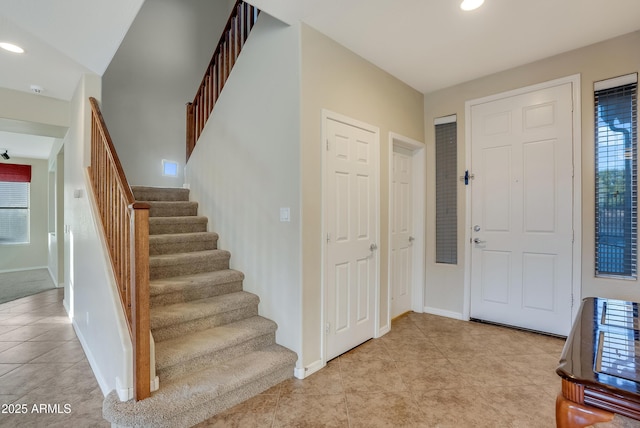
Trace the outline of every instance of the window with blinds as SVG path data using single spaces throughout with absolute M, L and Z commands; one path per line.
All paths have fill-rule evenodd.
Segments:
M 436 263 L 457 264 L 457 175 L 456 171 L 457 159 L 457 120 L 456 115 L 440 118 L 435 120 L 436 177 Z
M 595 276 L 608 276 L 629 278 L 633 279 L 637 277 L 637 74 L 633 74 L 595 83 L 595 98 L 595 229 Z

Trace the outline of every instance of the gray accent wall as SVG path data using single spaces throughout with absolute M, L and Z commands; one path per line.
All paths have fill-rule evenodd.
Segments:
M 144 3 L 104 75 L 102 82 L 103 95 L 102 111 L 130 185 L 181 187 L 184 181 L 185 147 L 185 104 L 192 100 L 230 14 L 234 1 L 230 0 L 151 0 Z M 178 162 L 178 177 L 162 176 L 162 159 Z

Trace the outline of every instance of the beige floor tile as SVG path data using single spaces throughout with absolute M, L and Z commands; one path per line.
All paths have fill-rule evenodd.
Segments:
M 558 365 L 560 356 L 554 356 L 549 354 L 524 355 L 510 356 L 505 359 L 508 365 L 516 369 L 522 375 L 528 378 L 532 384 L 539 385 L 552 385 L 556 382 L 560 383 L 560 378 L 555 371 Z
M 283 394 L 279 400 L 275 415 L 274 423 L 274 427 L 307 427 L 311 428 L 332 427 L 348 427 L 348 421 L 346 399 L 344 394 L 324 395 L 290 394 Z
M 13 347 L 18 345 L 22 343 L 23 342 L 17 341 L 9 341 L 5 342 L 0 342 L 0 353 Z
M 514 427 L 515 418 L 505 412 L 501 411 L 492 405 L 491 401 L 486 398 L 486 390 L 482 388 L 465 388 L 461 389 L 452 389 L 425 391 L 414 394 L 415 399 L 418 404 L 423 416 L 422 422 L 424 427 L 451 428 L 493 428 Z
M 12 347 L 0 353 L 0 364 L 13 363 L 27 363 L 48 352 L 61 346 L 63 342 L 24 342 L 18 345 Z
M 244 402 L 207 420 L 195 427 L 235 427 L 239 428 L 250 427 L 271 427 L 275 416 L 275 412 L 278 402 L 279 394 L 265 394 L 263 393 Z
M 84 352 L 78 340 L 74 341 L 63 342 L 61 345 L 50 351 L 32 360 L 31 363 L 48 363 L 53 362 L 76 363 L 86 358 Z M 46 344 L 51 342 L 42 342 Z
M 513 417 L 514 425 L 520 428 L 551 428 L 555 427 L 555 406 L 556 394 L 550 393 L 549 390 L 535 386 L 524 386 L 520 387 L 507 387 L 497 388 L 493 390 L 487 391 L 485 397 L 491 402 L 493 406 Z
M 293 378 L 281 383 L 281 388 L 282 394 L 342 394 L 344 390 L 339 362 L 335 360 L 329 362 L 326 367 L 302 380 Z
M 47 325 L 47 330 L 42 333 L 28 340 L 32 341 L 64 341 L 77 340 L 75 332 L 71 324 L 66 325 L 58 324 L 52 325 Z M 34 327 L 39 324 L 33 324 Z
M 485 356 L 481 358 L 449 359 L 453 370 L 455 370 L 458 376 L 464 378 L 471 386 L 480 387 L 504 387 L 518 385 L 531 385 L 531 380 L 506 363 L 509 357 Z
M 407 390 L 403 382 L 395 363 L 391 361 L 376 360 L 354 362 L 340 361 L 340 369 L 345 392 L 379 392 L 383 391 L 390 392 Z
M 397 369 L 404 384 L 411 391 L 421 391 L 466 388 L 470 385 L 468 381 L 459 375 L 450 362 L 446 359 L 434 359 L 436 360 L 415 361 L 407 364 L 397 363 Z
M 0 364 L 0 376 L 10 372 L 10 371 L 14 370 L 22 365 L 23 364 Z
M 386 347 L 381 339 L 372 339 L 343 354 L 339 357 L 340 361 L 348 362 L 365 361 L 375 359 L 391 361 L 392 359 Z
M 0 342 L 5 341 L 25 341 L 30 340 L 35 337 L 42 335 L 48 331 L 50 331 L 52 327 L 44 324 L 38 324 L 40 325 L 19 326 L 4 333 L 0 334 Z
M 422 415 L 416 403 L 410 394 L 404 393 L 377 392 L 373 393 L 353 392 L 347 394 L 347 404 L 350 428 L 396 427 L 414 427 L 420 425 Z
M 60 363 L 55 364 L 25 364 L 1 376 L 0 377 L 0 394 L 23 395 L 32 390 L 38 388 L 45 388 L 49 380 L 58 376 L 65 370 L 71 367 L 73 364 Z M 52 395 L 56 395 L 56 391 L 49 391 Z
M 394 361 L 400 361 L 407 362 L 417 360 L 424 360 L 444 358 L 444 354 L 436 347 L 432 341 L 425 337 L 417 337 L 410 340 L 403 340 L 391 339 L 387 340 L 381 339 L 386 348 L 389 355 Z

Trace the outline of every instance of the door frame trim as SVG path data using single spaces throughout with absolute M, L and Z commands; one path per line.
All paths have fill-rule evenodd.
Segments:
M 413 188 L 412 193 L 413 201 L 412 224 L 413 234 L 417 239 L 413 246 L 413 258 L 411 296 L 411 310 L 421 314 L 424 310 L 425 277 L 426 225 L 426 148 L 424 143 L 394 132 L 389 132 L 389 171 L 388 238 L 389 245 L 388 252 L 388 301 L 387 322 L 386 326 L 381 327 L 381 333 L 389 331 L 391 326 L 392 297 L 392 265 L 391 261 L 392 233 L 391 226 L 393 207 L 391 202 L 393 198 L 393 152 L 395 147 L 402 147 L 412 152 L 412 182 Z
M 320 331 L 321 335 L 321 351 L 322 367 L 327 364 L 327 335 L 325 331 L 328 309 L 326 296 L 328 291 L 327 286 L 327 255 L 328 247 L 326 239 L 327 233 L 327 186 L 328 179 L 327 172 L 327 152 L 326 145 L 328 141 L 327 128 L 327 120 L 333 120 L 374 133 L 375 150 L 372 154 L 374 167 L 376 176 L 374 180 L 374 205 L 376 212 L 376 220 L 375 229 L 378 243 L 378 249 L 375 253 L 376 263 L 376 274 L 374 296 L 374 325 L 373 338 L 380 337 L 380 274 L 381 270 L 380 261 L 381 244 L 380 221 L 381 206 L 380 187 L 380 128 L 372 125 L 332 111 L 327 109 L 322 109 L 321 138 L 321 149 L 322 153 L 321 160 L 322 205 L 321 211 L 321 319 Z
M 573 218 L 572 275 L 572 298 L 571 318 L 572 322 L 576 317 L 581 299 L 582 230 L 582 208 L 581 137 L 581 74 L 576 74 L 476 99 L 465 101 L 465 168 L 471 172 L 471 108 L 476 105 L 563 85 L 568 83 L 572 83 L 573 125 L 573 204 L 572 208 Z M 464 235 L 465 243 L 463 319 L 470 320 L 471 280 L 471 193 L 467 188 L 466 196 L 465 231 Z

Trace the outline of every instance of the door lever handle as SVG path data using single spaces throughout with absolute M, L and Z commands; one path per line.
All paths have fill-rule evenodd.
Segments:
M 473 243 L 478 244 L 482 244 L 486 242 L 487 241 L 481 240 L 478 238 L 474 238 L 473 241 Z
M 412 236 L 409 236 L 408 240 L 410 241 L 408 242 L 412 242 L 416 239 Z
M 374 251 L 378 248 L 376 244 L 374 243 L 372 243 L 369 248 L 371 252 L 372 251 L 373 252 Z

